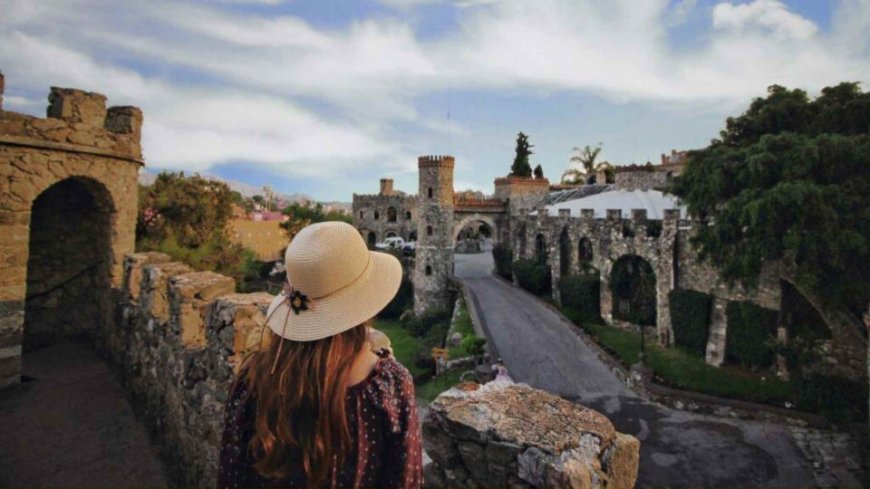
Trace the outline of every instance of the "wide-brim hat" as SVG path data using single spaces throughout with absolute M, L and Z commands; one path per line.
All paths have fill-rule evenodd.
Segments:
M 342 222 L 326 222 L 308 225 L 293 238 L 285 253 L 287 284 L 282 292 L 272 300 L 267 313 L 267 326 L 278 335 L 292 341 L 314 341 L 338 334 L 365 322 L 382 310 L 396 295 L 402 280 L 402 268 L 397 258 L 389 254 L 369 251 L 362 237 L 352 225 Z

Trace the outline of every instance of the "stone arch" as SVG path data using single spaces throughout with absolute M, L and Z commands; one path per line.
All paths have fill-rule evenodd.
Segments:
M 394 207 L 390 206 L 387 210 L 387 222 L 397 222 L 398 214 L 397 209 Z
M 546 238 L 543 233 L 538 233 L 535 238 L 535 249 L 534 249 L 536 261 L 540 264 L 547 264 L 547 243 Z
M 26 282 L 23 346 L 26 351 L 53 343 L 59 339 L 81 331 L 90 331 L 101 326 L 110 316 L 113 254 L 112 249 L 112 228 L 116 210 L 109 192 L 105 185 L 91 178 L 70 177 L 53 184 L 39 194 L 33 201 L 31 210 Z
M 393 229 L 389 229 L 384 232 L 384 239 L 392 237 L 396 237 L 399 236 L 399 232 L 397 230 Z
M 611 313 L 613 318 L 643 325 L 657 325 L 657 276 L 653 264 L 645 258 L 635 254 L 627 254 L 619 257 L 613 264 L 609 272 L 609 285 L 612 296 L 612 309 Z
M 498 232 L 499 228 L 493 219 L 488 216 L 478 214 L 474 214 L 465 217 L 455 224 L 453 228 L 452 239 L 453 237 L 453 244 L 455 245 L 461 231 L 471 224 L 477 222 L 481 223 L 487 226 L 491 232 L 494 243 L 498 241 L 499 232 Z
M 363 229 L 359 231 L 366 241 L 366 242 L 369 247 L 373 247 L 377 242 L 377 237 L 375 232 L 371 230 Z

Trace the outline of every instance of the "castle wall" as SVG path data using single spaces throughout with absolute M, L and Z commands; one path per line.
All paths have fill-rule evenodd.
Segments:
M 376 242 L 381 242 L 386 238 L 388 233 L 392 232 L 408 241 L 413 232 L 417 231 L 418 224 L 417 219 L 417 197 L 413 195 L 396 194 L 390 189 L 390 194 L 365 195 L 353 194 L 352 212 L 353 218 L 353 224 L 363 235 L 366 240 L 369 232 L 375 232 Z M 396 208 L 396 220 L 391 222 L 387 213 L 390 208 Z M 410 211 L 410 219 L 406 216 Z
M 123 255 L 133 251 L 137 208 L 137 172 L 142 163 L 140 145 L 141 111 L 134 107 L 105 107 L 105 97 L 99 94 L 53 87 L 49 97 L 48 118 L 42 119 L 0 109 L 0 257 L 0 360 L 0 387 L 18 382 L 21 370 L 22 340 L 29 331 L 43 339 L 56 339 L 81 330 L 102 336 L 110 325 L 111 290 L 121 287 Z M 67 205 L 88 210 L 71 230 L 52 210 L 62 210 L 65 198 L 71 198 Z M 34 202 L 49 189 L 59 194 L 44 199 L 46 212 L 39 214 L 37 223 L 32 220 Z M 101 248 L 76 246 L 75 240 L 81 237 L 105 245 Z M 55 246 L 58 240 L 67 241 L 67 246 Z M 83 307 L 68 307 L 83 302 Z M 33 327 L 25 331 L 25 322 Z M 28 262 L 32 273 L 28 278 Z
M 614 188 L 622 190 L 640 190 L 661 189 L 667 187 L 670 181 L 670 177 L 667 171 L 626 170 L 620 171 L 617 170 L 614 175 Z

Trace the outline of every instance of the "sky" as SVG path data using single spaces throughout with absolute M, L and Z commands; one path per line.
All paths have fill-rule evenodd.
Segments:
M 568 167 L 574 147 L 602 144 L 600 159 L 616 164 L 659 162 L 660 153 L 706 146 L 721 131 L 726 117 L 739 114 L 772 83 L 807 90 L 811 95 L 841 81 L 870 82 L 870 0 L 732 1 L 702 0 L 181 0 L 0 0 L 0 69 L 6 77 L 4 108 L 44 117 L 49 86 L 73 87 L 107 94 L 109 105 L 137 105 L 144 111 L 143 149 L 148 169 L 207 173 L 288 193 L 302 192 L 320 200 L 350 201 L 353 193 L 377 193 L 379 177 L 393 177 L 397 189 L 416 192 L 416 156 L 448 153 L 456 157 L 455 188 L 493 192 L 493 179 L 508 173 L 518 131 L 528 134 L 535 151 L 532 160 L 553 181 Z

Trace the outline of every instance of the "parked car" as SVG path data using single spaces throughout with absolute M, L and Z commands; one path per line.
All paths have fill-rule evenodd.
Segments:
M 388 237 L 382 242 L 375 244 L 375 248 L 379 249 L 384 250 L 404 249 L 405 243 L 404 239 L 401 237 Z

